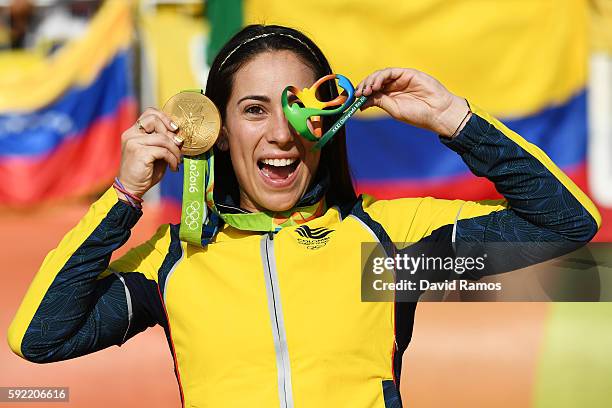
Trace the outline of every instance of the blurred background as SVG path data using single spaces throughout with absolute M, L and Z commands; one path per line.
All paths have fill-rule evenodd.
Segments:
M 0 210 L 2 282 L 0 289 L 0 329 L 3 334 L 44 257 L 85 212 L 89 204 L 111 185 L 119 165 L 121 132 L 133 124 L 140 110 L 148 106 L 160 106 L 180 89 L 204 87 L 209 63 L 228 37 L 248 23 L 282 24 L 298 28 L 313 38 L 329 58 L 334 70 L 349 77 L 355 84 L 376 69 L 392 66 L 414 67 L 435 76 L 451 90 L 502 119 L 511 128 L 540 147 L 597 203 L 605 219 L 597 241 L 612 242 L 612 0 L 421 0 L 416 2 L 397 0 L 317 0 L 294 2 L 279 0 L 0 0 Z M 401 392 L 407 407 L 612 407 L 612 305 L 602 303 L 425 303 L 418 307 L 412 344 L 405 355 Z M 369 110 L 348 122 L 349 159 L 357 190 L 383 198 L 430 195 L 441 198 L 484 199 L 498 197 L 490 181 L 474 177 L 454 153 L 444 148 L 433 134 L 389 119 L 379 111 Z M 171 356 L 163 332 L 155 327 L 124 344 L 77 360 L 39 366 L 12 355 L 5 341 L 0 343 L 0 386 L 70 386 L 70 406 L 181 406 Z M 145 212 L 125 249 L 147 239 L 160 223 L 179 222 L 183 173 L 168 173 L 159 187 L 147 194 Z

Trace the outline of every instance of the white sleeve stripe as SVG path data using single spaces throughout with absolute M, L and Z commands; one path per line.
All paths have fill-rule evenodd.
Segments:
M 132 304 L 130 292 L 128 287 L 123 277 L 118 273 L 114 271 L 112 271 L 118 278 L 122 283 L 123 283 L 125 292 L 128 311 L 128 324 L 122 340 L 122 344 L 126 342 L 126 337 L 130 328 L 133 315 Z

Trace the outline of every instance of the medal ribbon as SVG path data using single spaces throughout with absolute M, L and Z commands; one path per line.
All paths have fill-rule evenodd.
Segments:
M 208 218 L 208 210 L 205 198 L 208 170 L 212 149 L 210 151 L 197 156 L 190 157 L 184 156 L 184 172 L 181 223 L 179 231 L 179 236 L 181 240 L 192 243 L 200 243 L 203 228 Z

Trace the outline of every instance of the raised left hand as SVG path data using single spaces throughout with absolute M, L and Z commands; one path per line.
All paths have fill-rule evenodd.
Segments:
M 360 82 L 356 89 L 356 97 L 363 95 L 370 97 L 361 110 L 374 106 L 379 106 L 394 118 L 418 127 L 428 129 L 445 137 L 449 137 L 459 132 L 469 119 L 467 103 L 464 99 L 450 92 L 436 79 L 418 70 L 406 68 L 387 68 L 373 73 Z

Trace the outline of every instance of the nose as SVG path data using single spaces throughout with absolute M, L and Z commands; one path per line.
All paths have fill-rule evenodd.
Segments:
M 283 113 L 282 108 L 276 110 L 272 120 L 270 122 L 271 128 L 267 134 L 267 141 L 274 144 L 279 145 L 277 146 L 282 147 L 293 144 L 295 136 L 294 131 L 289 124 Z

